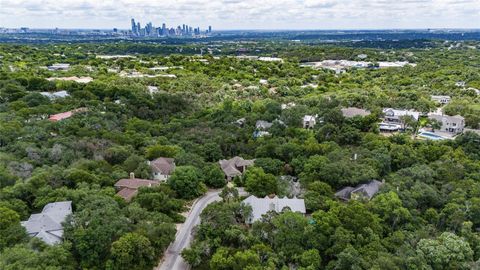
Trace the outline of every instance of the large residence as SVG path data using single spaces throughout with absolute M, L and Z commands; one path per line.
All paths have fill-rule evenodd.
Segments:
M 246 223 L 251 224 L 256 221 L 261 219 L 262 215 L 263 215 L 270 211 L 273 211 L 278 213 L 283 211 L 285 209 L 289 209 L 294 212 L 298 212 L 304 214 L 306 213 L 306 209 L 304 200 L 295 198 L 290 199 L 285 197 L 286 198 L 280 198 L 276 196 L 273 198 L 266 197 L 264 198 L 258 198 L 252 195 L 241 202 L 244 204 L 249 205 L 252 209 L 251 215 L 247 218 Z
M 371 114 L 370 111 L 359 108 L 353 107 L 349 107 L 347 108 L 343 108 L 341 109 L 342 115 L 346 118 L 353 118 L 357 116 L 363 117 Z
M 72 214 L 71 201 L 65 201 L 61 202 L 50 203 L 45 205 L 41 213 L 37 214 L 32 214 L 27 221 L 20 222 L 25 229 L 30 236 L 38 238 L 42 240 L 46 243 L 50 245 L 56 244 L 61 242 L 63 237 L 63 223 L 68 215 Z
M 219 163 L 223 172 L 224 172 L 225 176 L 228 181 L 232 180 L 235 176 L 240 176 L 246 171 L 247 167 L 255 165 L 254 164 L 254 160 L 246 160 L 241 157 L 237 156 L 233 158 L 228 160 L 220 160 Z
M 135 178 L 134 174 L 132 172 L 129 179 L 122 179 L 116 182 L 114 186 L 118 191 L 116 195 L 120 196 L 122 198 L 126 201 L 129 202 L 138 193 L 138 189 L 141 187 L 150 187 L 155 186 L 160 184 L 160 182 L 151 180 L 141 179 Z
M 305 115 L 303 119 L 303 128 L 308 129 L 314 128 L 314 127 L 316 124 L 316 117 L 318 116 L 309 115 Z
M 405 129 L 405 124 L 403 120 L 404 117 L 411 117 L 414 121 L 418 121 L 421 113 L 416 111 L 410 110 L 401 110 L 389 108 L 382 109 L 384 115 L 382 123 L 380 123 L 379 127 L 381 131 L 397 131 Z
M 340 190 L 335 193 L 335 197 L 347 201 L 351 199 L 357 200 L 358 199 L 366 199 L 370 200 L 379 190 L 383 183 L 379 181 L 375 180 L 374 180 L 365 184 L 361 184 L 355 187 L 346 187 Z
M 431 98 L 431 100 L 438 103 L 443 105 L 447 104 L 451 101 L 451 97 L 446 95 L 432 95 Z
M 456 134 L 462 133 L 465 127 L 465 121 L 464 117 L 460 116 L 461 115 L 452 116 L 436 114 L 430 114 L 429 117 L 430 119 L 434 119 L 441 123 L 441 126 L 440 131 L 445 132 Z
M 170 176 L 174 170 L 176 166 L 173 158 L 170 158 L 160 157 L 156 159 L 148 162 L 151 168 L 152 172 L 152 177 L 154 180 L 158 180 L 163 182 L 167 181 Z

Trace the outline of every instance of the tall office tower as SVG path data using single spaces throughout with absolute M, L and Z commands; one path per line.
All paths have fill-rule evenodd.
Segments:
M 212 31 L 212 26 L 209 26 L 208 29 L 208 33 L 211 33 Z
M 140 22 L 137 22 L 137 30 L 138 36 L 139 34 L 140 36 L 142 31 Z
M 193 29 L 190 25 L 189 30 L 190 35 L 193 31 Z
M 188 30 L 189 26 L 187 25 L 185 25 L 185 34 L 188 34 L 189 31 Z
M 182 34 L 186 34 L 186 26 L 184 23 L 182 29 Z
M 132 34 L 136 35 L 137 34 L 137 30 L 136 25 L 134 18 L 132 18 L 131 21 L 131 26 Z
M 151 22 L 149 22 L 146 26 L 145 31 L 147 36 L 153 35 L 152 34 L 153 26 Z
M 168 31 L 166 27 L 166 25 L 164 22 L 162 25 L 162 35 L 168 35 Z

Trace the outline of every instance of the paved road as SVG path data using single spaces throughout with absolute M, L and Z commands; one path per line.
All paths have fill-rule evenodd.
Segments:
M 189 269 L 189 265 L 184 261 L 180 254 L 183 249 L 189 246 L 192 237 L 191 233 L 193 228 L 200 223 L 200 218 L 199 216 L 206 206 L 215 201 L 219 201 L 222 199 L 218 196 L 221 191 L 218 190 L 214 191 L 210 191 L 197 201 L 193 206 L 185 222 L 182 226 L 179 232 L 177 233 L 175 241 L 169 246 L 164 255 L 164 259 L 156 270 L 184 270 Z

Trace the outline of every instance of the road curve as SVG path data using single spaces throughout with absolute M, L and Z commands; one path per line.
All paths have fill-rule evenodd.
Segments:
M 214 191 L 209 191 L 202 197 L 195 202 L 185 222 L 182 226 L 179 231 L 176 235 L 175 241 L 171 243 L 167 250 L 165 251 L 164 258 L 160 264 L 156 269 L 159 270 L 185 270 L 191 267 L 185 262 L 181 256 L 181 251 L 189 246 L 191 241 L 192 235 L 192 229 L 200 223 L 200 215 L 206 206 L 213 202 L 222 200 L 219 196 L 220 190 L 216 190 Z

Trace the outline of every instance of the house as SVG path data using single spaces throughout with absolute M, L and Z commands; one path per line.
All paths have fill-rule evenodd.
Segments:
M 382 124 L 381 122 L 379 126 L 379 127 L 381 131 L 386 131 L 391 132 L 405 129 L 404 122 L 402 118 L 408 116 L 412 117 L 417 122 L 420 116 L 420 112 L 415 111 L 411 110 L 399 110 L 390 108 L 386 108 L 383 111 L 384 116 Z
M 280 198 L 276 196 L 273 198 L 269 198 L 268 196 L 264 198 L 258 198 L 252 195 L 242 201 L 243 204 L 248 205 L 252 208 L 252 214 L 247 218 L 246 223 L 251 224 L 256 221 L 261 219 L 262 216 L 270 211 L 273 211 L 278 213 L 283 211 L 285 209 L 289 209 L 294 212 L 298 212 L 304 214 L 306 213 L 306 209 L 304 200 L 295 198 L 290 199 L 286 197 L 284 198 Z
M 283 110 L 292 108 L 296 106 L 297 105 L 293 102 L 290 102 L 286 104 L 281 104 L 281 109 Z
M 440 131 L 457 134 L 462 133 L 465 127 L 465 118 L 459 115 L 453 116 L 444 115 L 436 114 L 431 114 L 428 116 L 430 119 L 434 119 L 441 123 L 441 126 Z
M 167 181 L 170 176 L 174 170 L 176 166 L 173 158 L 170 158 L 160 157 L 156 159 L 148 162 L 151 168 L 154 180 L 158 180 L 163 182 Z
M 261 130 L 267 130 L 272 127 L 273 123 L 262 120 L 258 120 L 255 125 L 256 129 Z
M 246 118 L 241 118 L 237 120 L 232 123 L 236 125 L 239 127 L 244 127 L 244 126 L 246 122 Z
M 138 193 L 138 189 L 141 187 L 150 187 L 155 186 L 160 184 L 160 182 L 151 180 L 141 179 L 135 178 L 134 174 L 132 172 L 129 179 L 122 179 L 118 181 L 114 184 L 115 188 L 119 191 L 116 194 L 128 202 Z
M 159 92 L 159 88 L 155 86 L 147 86 L 148 92 L 149 90 L 150 95 L 154 95 L 154 94 Z
M 246 171 L 247 167 L 255 165 L 254 164 L 254 160 L 246 160 L 240 157 L 236 156 L 231 159 L 227 160 L 220 160 L 219 163 L 224 173 L 226 178 L 228 181 L 232 180 L 235 176 L 240 176 Z
M 340 190 L 335 193 L 335 197 L 347 201 L 351 199 L 357 200 L 358 199 L 367 199 L 369 200 L 379 191 L 380 187 L 385 183 L 375 180 L 374 180 L 365 184 L 361 184 L 355 187 L 346 187 Z
M 93 81 L 93 78 L 89 77 L 80 77 L 74 76 L 72 77 L 55 77 L 47 78 L 48 81 L 73 81 L 78 83 L 82 83 L 85 84 L 90 82 Z
M 70 118 L 72 116 L 75 114 L 82 112 L 85 112 L 89 109 L 85 108 L 80 108 L 73 110 L 57 114 L 51 115 L 49 118 L 50 121 L 55 122 Z
M 371 114 L 370 111 L 359 108 L 353 107 L 349 107 L 347 108 L 342 108 L 341 111 L 344 117 L 347 118 L 352 118 L 358 116 L 362 117 L 367 116 Z
M 465 87 L 466 86 L 466 82 L 464 81 L 457 81 L 455 84 L 455 86 L 460 87 Z
M 417 122 L 420 116 L 420 112 L 415 111 L 411 110 L 400 110 L 389 108 L 385 108 L 384 110 L 383 108 L 384 118 L 384 122 L 391 123 L 401 123 L 401 117 L 406 116 L 411 116 Z
M 266 131 L 265 131 L 258 130 L 254 131 L 253 136 L 253 138 L 256 138 L 254 139 L 266 136 L 270 136 L 271 135 L 270 132 Z
M 451 97 L 450 96 L 442 95 L 432 95 L 431 98 L 431 100 L 441 104 L 443 105 L 447 104 L 451 101 Z
M 22 221 L 21 224 L 26 230 L 29 235 L 30 236 L 38 238 L 42 240 L 46 243 L 50 245 L 56 244 L 61 242 L 63 237 L 63 223 L 68 215 L 72 214 L 72 210 L 71 201 L 64 201 L 60 202 L 50 203 L 45 205 L 41 213 L 37 214 L 32 214 L 27 221 Z
M 70 66 L 70 64 L 61 63 L 57 63 L 47 67 L 49 69 L 47 70 L 53 71 L 57 71 L 61 70 L 64 71 L 69 70 Z
M 305 115 L 303 119 L 303 128 L 308 129 L 314 128 L 314 127 L 316 124 L 316 114 L 315 116 L 309 115 Z
M 65 98 L 70 96 L 67 91 L 63 90 L 62 91 L 52 92 L 54 93 L 46 92 L 40 92 L 41 95 L 46 97 L 50 99 L 51 100 L 53 100 L 61 98 Z

